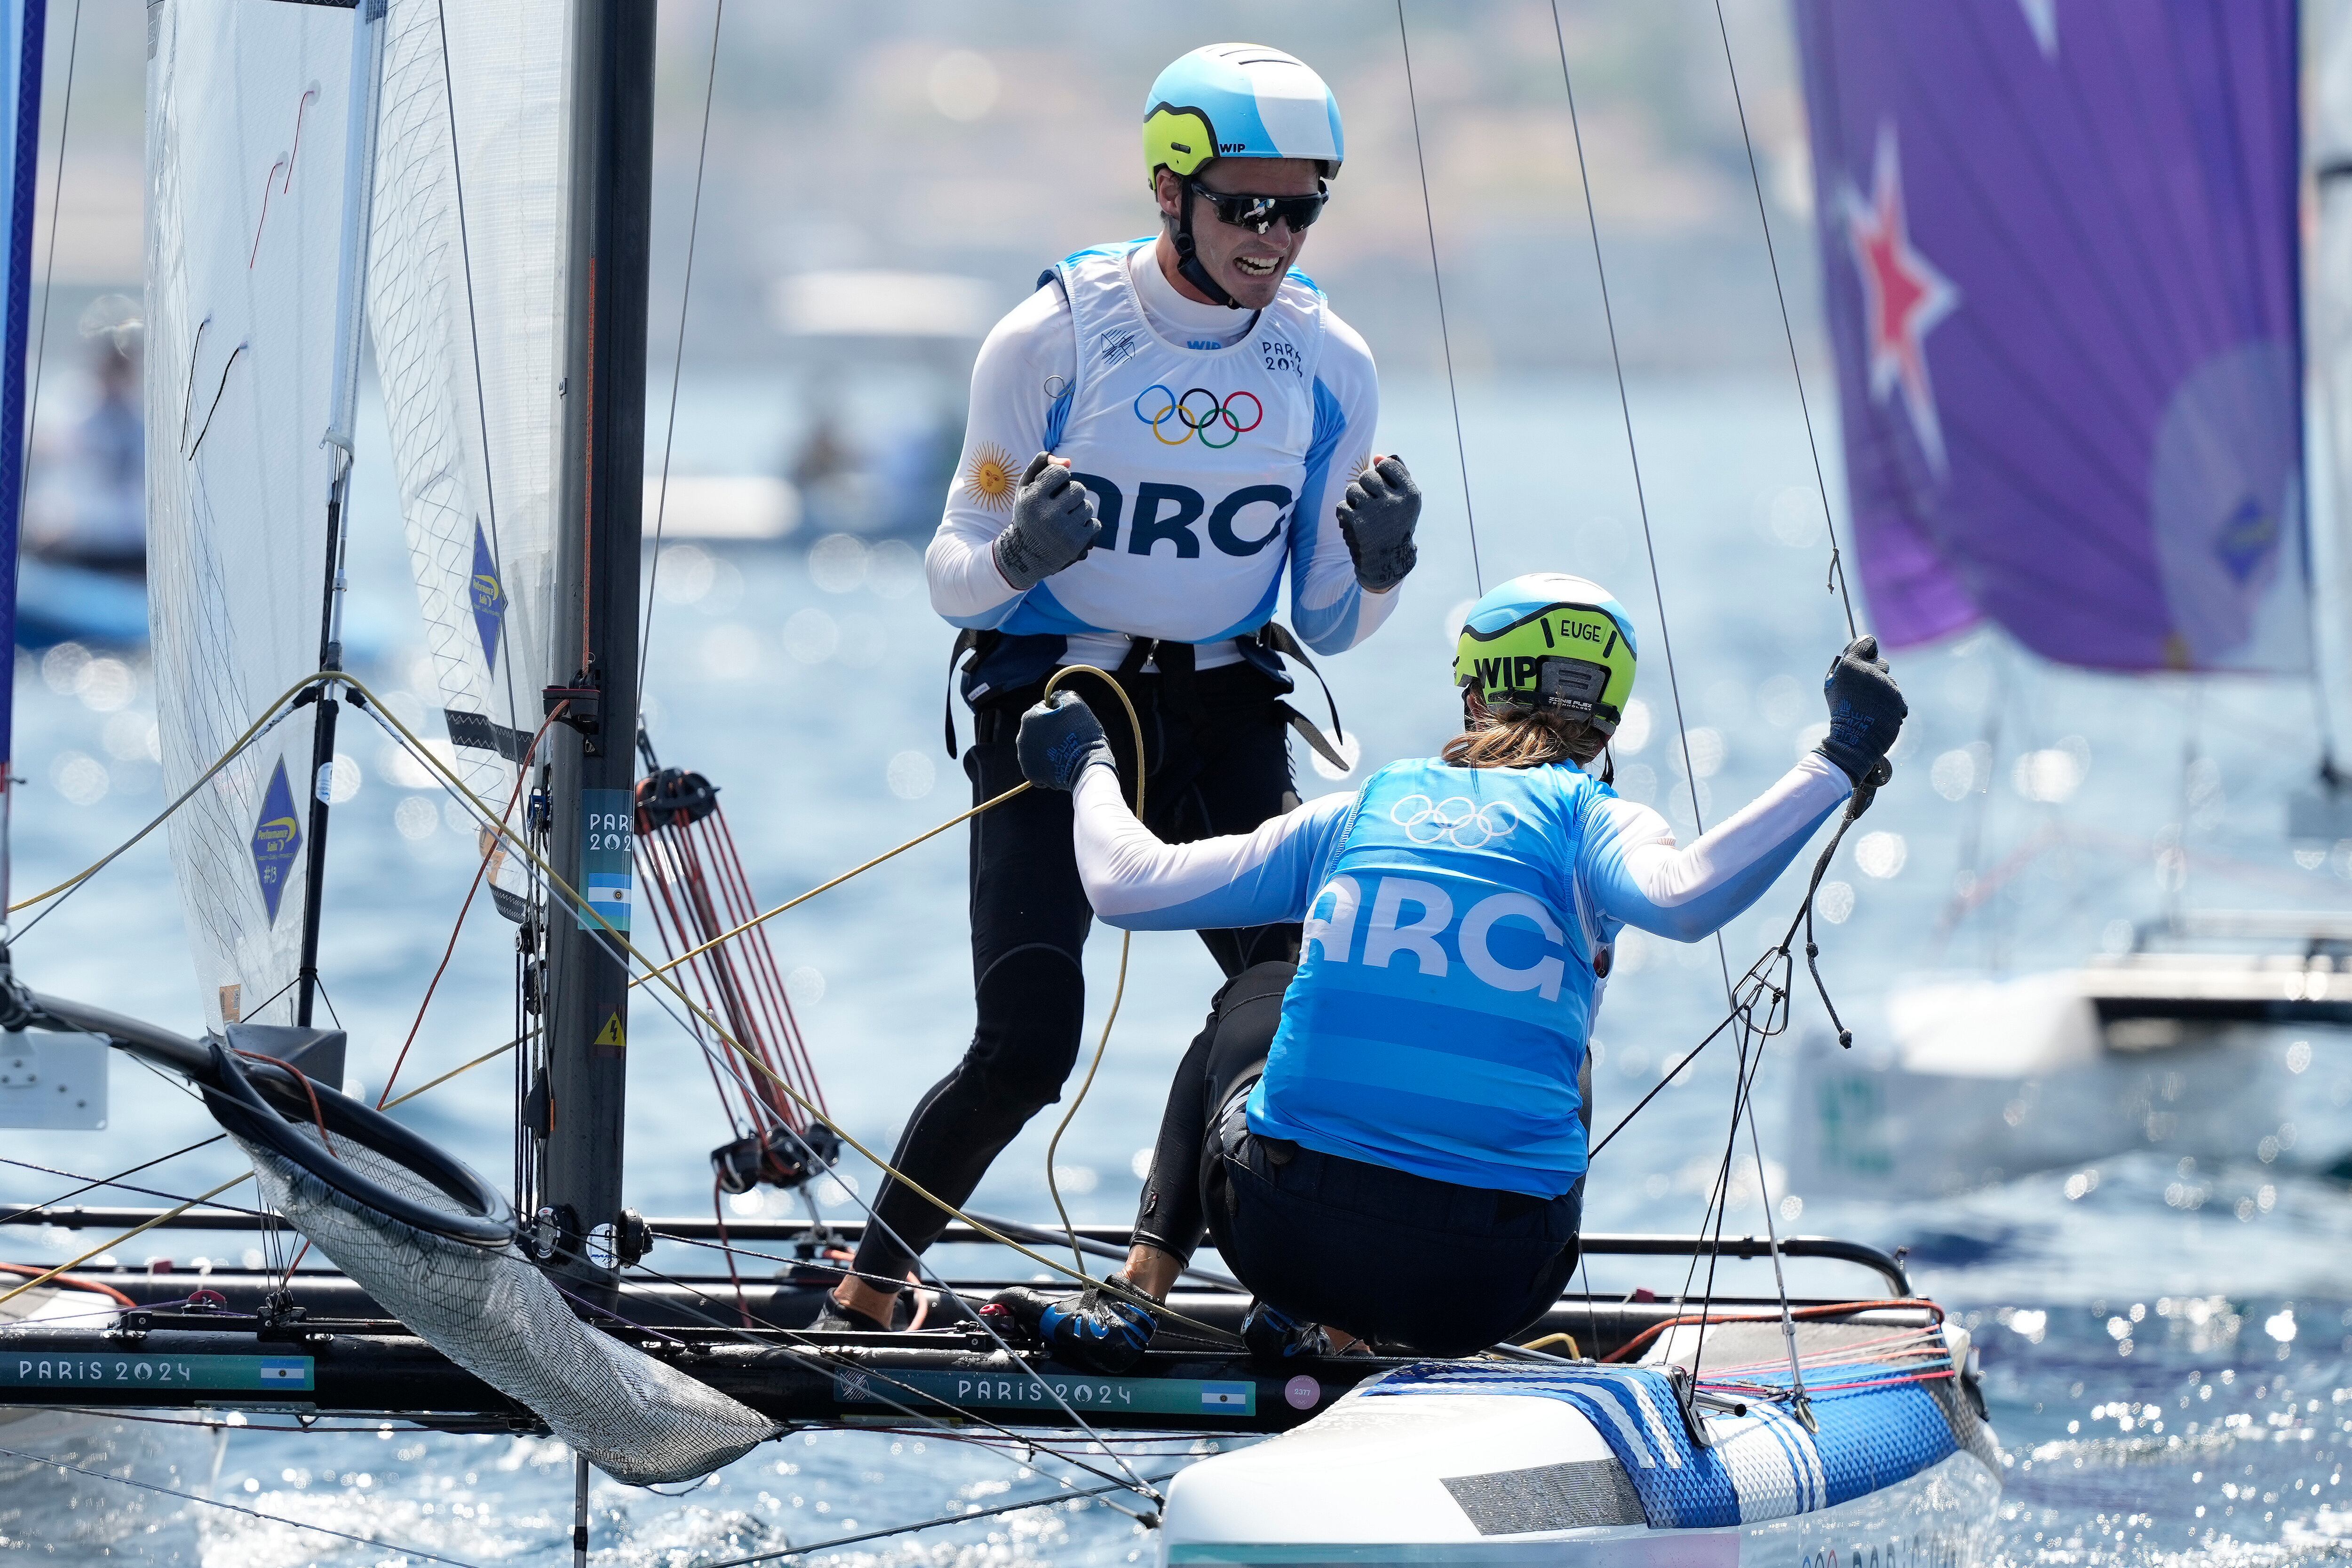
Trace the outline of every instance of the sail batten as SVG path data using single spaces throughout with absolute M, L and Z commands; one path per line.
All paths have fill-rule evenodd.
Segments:
M 2105 668 L 2303 671 L 2311 662 L 2304 519 L 2296 38 L 2294 0 L 2177 0 L 2056 10 L 2044 28 L 2012 3 L 1904 6 L 1799 0 L 1796 16 L 1806 88 L 1824 278 L 1838 368 L 1858 572 L 1882 638 L 1895 647 L 1926 642 L 1990 618 L 2046 657 Z

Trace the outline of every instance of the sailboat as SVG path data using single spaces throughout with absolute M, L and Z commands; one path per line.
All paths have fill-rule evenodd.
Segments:
M 1870 8 L 1809 0 L 1796 10 L 1859 575 L 1883 641 L 1895 649 L 1927 644 L 1990 622 L 2040 660 L 2109 672 L 2314 677 L 2328 596 L 2315 572 L 2305 461 L 2305 311 L 2321 327 L 2322 369 L 2341 378 L 2342 267 L 2304 271 L 2299 11 L 2287 0 L 2167 8 L 1992 5 Z M 2328 915 L 2175 910 L 2139 924 L 2126 949 L 2077 967 L 2010 979 L 1938 977 L 1897 988 L 1886 1009 L 1892 1047 L 1848 1052 L 1816 1036 L 1801 1057 L 1790 1142 L 1805 1189 L 1934 1195 L 2139 1147 L 2208 1160 L 2251 1155 L 2324 1166 L 2344 1151 L 2294 1132 L 2297 1081 L 2313 1047 L 2290 1037 L 2352 1023 L 2346 928 Z M 2322 164 L 2336 166 L 2347 133 L 2341 87 L 2318 104 Z M 2299 805 L 2297 832 L 2342 837 L 2324 792 Z M 2341 192 L 2323 183 L 2324 244 L 2341 248 L 2347 218 Z M 2326 79 L 2341 83 L 2352 38 L 2339 26 Z
M 233 1182 L 169 1209 L 28 1208 L 6 1218 L 73 1229 L 203 1228 L 299 1239 L 330 1266 L 212 1271 L 201 1288 L 104 1265 L 106 1242 L 0 1290 L 0 1305 L 72 1290 L 109 1298 L 105 1320 L 0 1324 L 0 1399 L 39 1410 L 289 1411 L 460 1429 L 553 1432 L 576 1459 L 575 1561 L 586 1555 L 588 1467 L 636 1485 L 698 1478 L 789 1431 L 822 1426 L 957 1424 L 1087 1438 L 1105 1484 L 1159 1506 L 1164 1561 L 1518 1560 L 1567 1541 L 1599 1559 L 1809 1562 L 1893 1537 L 1936 1564 L 1981 1556 L 2000 1474 L 1968 1337 L 1881 1252 L 1833 1239 L 1585 1236 L 1591 1255 L 1839 1259 L 1879 1276 L 1853 1297 L 1562 1298 L 1522 1344 L 1463 1363 L 1367 1354 L 1259 1368 L 1237 1337 L 1246 1293 L 1202 1273 L 1171 1296 L 1165 1331 L 1133 1375 L 1103 1378 L 1056 1365 L 982 1306 L 994 1284 L 939 1281 L 937 1326 L 877 1335 L 806 1333 L 861 1224 L 646 1218 L 628 1207 L 621 1179 L 633 997 L 657 998 L 709 1052 L 740 1135 L 712 1152 L 719 1187 L 804 1187 L 852 1138 L 825 1114 L 728 854 L 707 779 L 652 763 L 636 709 L 655 25 L 651 2 L 448 7 L 431 0 L 305 5 L 155 0 L 150 56 L 152 559 L 172 845 L 208 1025 L 199 1039 L 11 983 L 15 1047 L 80 1038 L 187 1080 L 251 1164 L 262 1206 L 210 1206 Z M 494 1183 L 377 1106 L 341 1092 L 348 1038 L 316 1016 L 339 725 L 379 725 L 481 823 L 482 871 L 519 948 L 516 1040 L 517 1124 L 512 1182 Z M 376 340 L 404 516 L 451 751 L 438 754 L 343 665 L 341 623 L 362 324 Z M 961 1213 L 942 1241 L 1004 1247 L 1067 1277 L 1123 1250 L 1123 1228 L 1037 1228 Z M 1192 1468 L 1163 1493 L 1104 1439 L 1161 1431 L 1292 1437 Z M 719 1245 L 730 1272 L 654 1276 L 639 1267 L 656 1242 Z M 774 1274 L 735 1267 L 744 1249 L 780 1242 L 796 1253 Z

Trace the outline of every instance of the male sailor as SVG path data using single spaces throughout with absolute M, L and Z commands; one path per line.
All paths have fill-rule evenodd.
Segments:
M 975 362 L 968 436 L 926 567 L 934 609 L 958 627 L 976 739 L 963 759 L 977 804 L 1017 787 L 1016 722 L 1059 665 L 1110 671 L 1142 722 L 1140 760 L 1118 696 L 1092 675 L 1074 678 L 1118 718 L 1110 750 L 1130 784 L 1142 768 L 1149 823 L 1171 841 L 1246 831 L 1293 805 L 1282 650 L 1346 651 L 1384 622 L 1413 563 L 1420 494 L 1402 461 L 1371 454 L 1379 391 L 1370 352 L 1295 265 L 1343 158 L 1340 113 L 1323 79 L 1299 60 L 1272 48 L 1230 43 L 1194 50 L 1161 72 L 1144 105 L 1144 162 L 1162 221 L 1156 237 L 1084 249 L 1058 263 L 987 338 Z M 1058 1096 L 1078 1052 L 1085 996 L 1080 956 L 1092 917 L 1074 860 L 1068 796 L 1033 790 L 973 820 L 969 869 L 977 1026 L 967 1053 L 914 1107 L 852 1269 L 815 1326 L 870 1330 L 889 1324 L 899 1284 L 950 1217 L 913 1187 L 960 1207 L 1021 1127 Z M 1227 976 L 1296 954 L 1296 915 L 1202 935 Z M 1286 580 L 1296 641 L 1271 621 Z
M 1304 919 L 1300 961 L 1263 960 L 1227 983 L 1172 1087 L 1124 1275 L 1072 1298 L 1014 1289 L 995 1302 L 1067 1365 L 1113 1374 L 1135 1365 L 1154 1331 L 1154 1313 L 1206 1230 L 1229 1270 L 1255 1294 L 1243 1333 L 1261 1363 L 1375 1342 L 1415 1354 L 1461 1356 L 1506 1340 L 1542 1317 L 1576 1266 L 1590 1126 L 1587 1046 L 1619 935 L 1627 926 L 1681 942 L 1701 941 L 1753 904 L 1860 783 L 1880 781 L 1907 706 L 1871 637 L 1855 640 L 1831 663 L 1828 737 L 1756 800 L 1682 848 L 1663 818 L 1585 771 L 1616 727 L 1635 678 L 1634 632 L 1623 608 L 1599 585 L 1570 575 L 1533 574 L 1504 583 L 1475 604 L 1456 647 L 1465 727 L 1434 758 L 1391 763 L 1355 791 L 1326 795 L 1247 832 L 1170 845 L 1128 810 L 1103 729 L 1081 700 L 1062 693 L 1025 715 L 1017 741 L 1024 775 L 1042 790 L 1073 791 L 1076 860 L 1096 913 L 1121 929 L 1223 928 Z

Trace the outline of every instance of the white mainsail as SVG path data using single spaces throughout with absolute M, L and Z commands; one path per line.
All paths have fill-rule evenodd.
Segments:
M 441 0 L 392 0 L 388 18 L 368 307 L 411 555 L 437 689 L 426 697 L 446 715 L 460 775 L 481 796 L 503 805 L 514 782 L 514 766 L 540 725 L 548 664 L 562 267 L 561 162 L 570 0 L 516 0 L 498 5 L 445 5 Z
M 224 753 L 275 698 L 318 664 L 332 449 L 321 444 L 335 401 L 336 307 L 354 31 L 352 9 L 237 0 L 150 0 L 147 140 L 149 201 L 147 413 L 151 620 L 166 788 L 176 794 Z M 172 821 L 170 841 L 209 1023 L 238 1018 L 289 1022 L 302 924 L 312 727 L 306 708 L 236 759 Z

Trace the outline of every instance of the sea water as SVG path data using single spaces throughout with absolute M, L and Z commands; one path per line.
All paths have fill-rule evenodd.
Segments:
M 2006 1463 L 2001 1553 L 2025 1562 L 2282 1561 L 2340 1551 L 2341 1442 L 2352 1394 L 2352 1196 L 2326 1167 L 2347 1149 L 2352 1062 L 2340 1034 L 2300 1030 L 2292 1126 L 2255 1125 L 2199 1162 L 2151 1148 L 1906 1203 L 1791 1187 L 1790 1059 L 1827 1027 L 1801 953 L 1789 1032 L 1767 1045 L 1759 1082 L 1766 1170 L 1735 1166 L 1726 1231 L 1836 1232 L 1908 1252 L 1916 1281 L 1975 1330 Z M 1443 385 L 1391 385 L 1381 445 L 1406 455 L 1428 494 L 1419 565 L 1389 623 L 1361 649 L 1321 662 L 1364 767 L 1334 779 L 1294 747 L 1302 795 L 1349 788 L 1382 759 L 1433 752 L 1451 731 L 1450 642 L 1477 585 L 1534 569 L 1577 570 L 1615 589 L 1641 632 L 1643 704 L 1617 748 L 1620 789 L 1656 804 L 1685 835 L 1737 810 L 1819 736 L 1821 673 L 1846 638 L 1803 424 L 1785 380 L 1636 382 L 1637 494 L 1612 383 L 1572 380 L 1465 384 L 1461 461 Z M 1822 974 L 1862 1051 L 1885 1049 L 1889 990 L 1920 975 L 2021 973 L 2079 962 L 2168 906 L 2342 909 L 2352 857 L 2285 841 L 2283 800 L 2317 762 L 2310 689 L 2293 680 L 2193 683 L 2053 671 L 1988 632 L 1895 657 L 1914 709 L 1889 786 L 1831 869 L 1818 925 Z M 969 802 L 940 734 L 949 633 L 926 606 L 917 542 L 829 540 L 773 547 L 666 546 L 652 601 L 647 716 L 661 758 L 714 779 L 763 903 L 775 903 L 932 825 Z M 0 1536 L 36 1552 L 235 1565 L 395 1562 L 403 1546 L 474 1563 L 568 1561 L 572 1464 L 555 1441 L 383 1428 L 304 1433 L 259 1413 L 223 1433 L 127 1424 L 26 1451 L 125 1463 L 280 1522 L 77 1478 L 62 1494 L 1 1458 Z M 346 712 L 341 739 L 359 788 L 335 812 L 322 961 L 329 1003 L 352 1037 L 351 1077 L 373 1094 L 415 1026 L 404 1084 L 418 1083 L 509 1038 L 511 928 L 477 905 L 421 1027 L 415 1017 L 473 872 L 473 833 L 364 719 Z M 870 1145 L 887 1147 L 918 1092 L 953 1064 L 971 1026 L 961 833 L 900 857 L 771 926 L 834 1113 Z M 827 1432 L 787 1436 L 700 1484 L 663 1492 L 593 1483 L 597 1561 L 688 1564 L 808 1544 L 1087 1484 L 1061 1436 L 1027 1449 L 928 1433 Z M 16 896 L 76 872 L 161 808 L 150 680 L 140 657 L 74 649 L 17 659 Z M 1101 1072 L 1060 1145 L 1059 1189 L 1081 1221 L 1129 1219 L 1167 1082 L 1217 978 L 1193 937 L 1139 936 Z M 198 995 L 161 835 L 132 850 L 16 944 L 18 972 L 35 986 L 194 1030 Z M 1787 925 L 1811 856 L 1716 946 L 1627 941 L 1601 1019 L 1595 1079 L 1601 1125 L 1612 1124 L 1722 1016 L 1725 988 Z M 1720 1040 L 1637 1118 L 1592 1171 L 1591 1228 L 1689 1232 L 1699 1225 L 1729 1131 L 1734 1051 Z M 648 1216 L 710 1214 L 709 1149 L 727 1136 L 694 1045 L 642 1001 L 632 1021 L 627 1195 Z M 1152 1553 L 1134 1498 L 1111 1496 L 844 1548 L 842 1562 L 1124 1562 Z M 382 465 L 361 469 L 353 617 L 369 681 L 406 717 L 423 717 L 423 648 Z M 180 1087 L 119 1061 L 105 1132 L 7 1134 L 5 1157 L 95 1176 L 207 1136 L 212 1124 Z M 763 382 L 690 385 L 678 423 L 680 471 L 740 471 L 771 453 L 788 400 Z M 403 1112 L 418 1129 L 500 1180 L 510 1166 L 511 1071 L 503 1061 L 455 1080 Z M 1067 1098 L 1006 1151 L 973 1202 L 987 1212 L 1050 1220 L 1044 1155 Z M 253 1238 L 169 1230 L 122 1244 L 123 1265 L 168 1259 L 179 1277 L 243 1262 Z M 164 1194 L 198 1193 L 237 1169 L 218 1146 L 131 1179 Z M 1673 1294 L 1690 1276 L 1667 1260 L 1598 1261 L 1592 1288 Z M 1028 1259 L 944 1247 L 932 1260 L 952 1275 L 1003 1280 L 1042 1273 Z M 1120 944 L 1101 931 L 1089 949 L 1089 1051 L 1110 1004 Z M 1796 1264 L 1790 1286 L 1807 1294 L 1877 1294 L 1881 1282 L 1839 1265 Z M 812 1195 L 823 1214 L 853 1218 L 876 1174 L 856 1159 Z M 61 1261 L 102 1238 L 16 1228 L 5 1256 Z M 0 1195 L 38 1202 L 73 1182 L 0 1166 Z M 1139 1444 L 1127 1462 L 1160 1477 L 1208 1445 Z M 716 1253 L 665 1245 L 650 1261 L 669 1273 L 724 1270 Z M 1769 1274 L 1727 1264 L 1717 1289 L 1769 1294 Z M 1400 1251 L 1399 1269 L 1445 1269 L 1444 1256 Z M 1297 706 L 1327 724 L 1322 697 L 1306 679 Z M 795 1197 L 730 1211 L 795 1216 Z M 377 1538 L 363 1547 L 298 1525 Z

